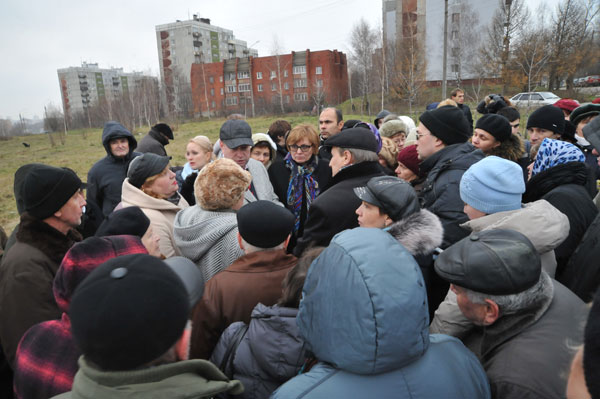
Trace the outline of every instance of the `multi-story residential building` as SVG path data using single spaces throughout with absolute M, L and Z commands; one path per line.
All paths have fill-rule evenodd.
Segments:
M 306 110 L 326 104 L 338 104 L 348 99 L 348 77 L 346 55 L 336 50 L 314 51 L 307 50 L 278 56 L 236 58 L 214 63 L 200 64 L 193 64 L 191 72 L 192 96 L 195 114 L 204 116 L 242 113 L 250 116 L 255 114 L 275 111 Z
M 115 68 L 105 69 L 98 67 L 98 63 L 91 63 L 83 62 L 81 66 L 64 68 L 57 70 L 64 112 L 70 118 L 79 113 L 85 113 L 87 108 L 103 100 L 112 101 L 120 99 L 124 95 L 134 91 L 136 87 L 149 83 L 158 87 L 158 78 L 146 75 L 141 72 L 124 73 L 123 68 Z
M 183 91 L 188 89 L 190 84 L 190 73 L 192 64 L 220 62 L 221 61 L 238 57 L 258 56 L 257 50 L 248 48 L 246 41 L 235 39 L 232 31 L 211 24 L 209 19 L 194 15 L 192 20 L 180 21 L 156 26 L 156 32 L 161 78 L 165 93 L 167 105 L 171 111 L 176 110 L 179 105 L 178 99 L 184 95 Z

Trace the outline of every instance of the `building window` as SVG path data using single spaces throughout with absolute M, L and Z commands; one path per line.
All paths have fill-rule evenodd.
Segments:
M 263 86 L 262 84 L 258 84 L 257 87 L 258 92 L 262 92 L 263 90 Z
M 457 47 L 453 47 L 452 49 L 451 47 L 451 56 L 454 57 L 459 57 L 459 50 L 461 50 Z
M 270 71 L 270 78 L 273 79 L 277 77 L 276 71 L 272 71 L 274 70 Z
M 237 75 L 238 79 L 244 79 L 249 78 L 249 72 L 247 71 L 239 71 Z
M 294 88 L 302 88 L 307 87 L 307 80 L 305 79 L 294 79 Z
M 288 70 L 284 70 L 284 74 L 283 72 L 284 76 L 284 77 L 288 77 Z
M 294 66 L 293 69 L 293 74 L 305 74 L 306 72 L 306 67 L 305 65 L 302 65 L 298 66 Z
M 210 90 L 211 96 L 214 96 L 215 94 L 214 88 L 211 88 Z
M 458 40 L 458 32 L 457 30 L 453 30 L 451 33 L 451 39 L 454 40 Z
M 211 103 L 211 107 L 214 108 L 216 107 L 216 105 L 215 101 L 212 101 Z
M 209 79 L 209 81 L 211 84 L 214 83 L 214 79 L 213 76 L 210 76 Z
M 289 104 L 290 100 L 290 96 L 288 95 L 287 94 L 284 98 L 284 102 L 287 104 Z
M 257 79 L 262 79 L 262 72 L 258 72 L 256 73 Z
M 315 74 L 319 75 L 322 74 L 322 68 L 321 66 L 317 66 L 315 70 Z
M 224 95 L 224 90 L 221 86 L 220 90 L 220 94 L 223 95 Z
M 227 93 L 235 93 L 236 91 L 236 86 L 234 85 L 227 85 L 226 88 Z
M 271 84 L 271 89 L 272 91 L 276 91 L 277 87 L 276 89 L 276 84 L 277 83 L 273 82 Z
M 238 87 L 238 91 L 241 92 L 249 92 L 250 90 L 250 84 L 239 84 Z
M 452 64 L 451 67 L 452 72 L 454 73 L 458 73 L 459 71 L 459 65 L 457 64 Z
M 285 90 L 289 90 L 289 83 L 287 82 L 284 83 L 284 88 Z
M 307 93 L 295 93 L 294 95 L 294 99 L 296 102 L 300 102 L 307 101 L 308 99 L 308 97 Z
M 460 22 L 460 13 L 453 13 L 451 17 L 453 19 L 451 19 L 453 24 L 459 24 Z
M 323 87 L 323 80 L 319 79 L 316 82 L 316 87 L 321 88 Z
M 222 84 L 223 80 L 223 76 L 219 76 L 219 80 Z
M 227 97 L 226 100 L 226 105 L 236 105 L 238 102 L 238 98 L 234 96 L 235 97 Z
M 226 76 L 226 80 L 235 80 L 235 75 L 236 77 L 235 73 L 228 73 Z

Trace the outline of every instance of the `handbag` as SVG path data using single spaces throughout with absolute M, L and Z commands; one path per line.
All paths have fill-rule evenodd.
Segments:
M 234 369 L 233 364 L 237 350 L 249 327 L 247 324 L 243 323 L 241 328 L 238 329 L 232 338 L 231 341 L 219 366 L 219 368 L 230 380 L 233 379 Z

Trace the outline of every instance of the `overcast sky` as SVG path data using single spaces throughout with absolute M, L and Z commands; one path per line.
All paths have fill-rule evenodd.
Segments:
M 258 49 L 260 56 L 270 55 L 275 35 L 286 53 L 291 51 L 337 49 L 348 53 L 349 31 L 362 16 L 373 26 L 381 24 L 381 0 L 240 0 L 202 1 L 174 0 L 160 2 L 133 0 L 76 1 L 72 0 L 2 0 L 0 6 L 0 47 L 2 58 L 0 65 L 0 118 L 10 118 L 42 116 L 44 105 L 50 103 L 60 106 L 61 102 L 56 69 L 80 65 L 82 61 L 98 63 L 101 68 L 123 67 L 126 72 L 143 70 L 159 77 L 155 25 L 190 19 L 194 13 L 211 20 L 211 24 L 232 30 L 235 36 Z M 542 0 L 527 0 L 533 6 Z

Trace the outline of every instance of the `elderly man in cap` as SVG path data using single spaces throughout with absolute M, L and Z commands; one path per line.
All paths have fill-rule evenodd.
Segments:
M 146 136 L 141 139 L 137 148 L 138 152 L 145 153 L 153 153 L 162 156 L 167 156 L 165 146 L 169 144 L 169 139 L 173 141 L 174 137 L 173 132 L 170 126 L 164 123 L 160 123 L 153 126 Z
M 294 254 L 299 257 L 308 246 L 327 246 L 335 234 L 349 228 L 359 227 L 354 212 L 361 204 L 361 200 L 353 194 L 354 187 L 364 186 L 373 177 L 385 175 L 378 161 L 377 149 L 378 143 L 371 131 L 363 128 L 350 128 L 326 140 L 324 145 L 331 149 L 331 158 L 329 165 L 332 171 L 332 178 L 329 183 L 327 190 L 321 193 L 311 205 L 304 229 L 304 234 L 298 241 Z
M 52 283 L 64 255 L 74 243 L 81 240 L 81 236 L 75 229 L 81 222 L 84 207 L 86 203 L 81 189 L 85 186 L 72 170 L 39 164 L 29 169 L 22 186 L 22 197 L 25 211 L 21 216 L 19 229 L 16 234 L 16 242 L 5 255 L 0 270 L 0 341 L 9 364 L 14 365 L 15 354 L 19 341 L 26 330 L 36 323 L 60 317 L 60 312 L 55 302 L 52 290 Z
M 285 252 L 295 221 L 293 214 L 285 208 L 277 206 L 271 202 L 259 200 L 244 206 L 237 212 L 238 234 L 238 244 L 245 254 L 207 282 L 205 292 L 202 299 L 194 310 L 191 347 L 191 357 L 208 359 L 217 343 L 222 332 L 232 323 L 238 321 L 249 323 L 253 308 L 259 303 L 269 306 L 275 304 L 281 295 L 281 284 L 287 272 L 297 264 L 297 258 Z
M 483 153 L 475 149 L 472 144 L 467 142 L 470 136 L 470 129 L 462 111 L 456 107 L 450 105 L 424 112 L 420 117 L 420 122 L 417 128 L 417 151 L 420 161 L 420 173 L 427 176 L 420 193 L 421 205 L 435 214 L 441 219 L 444 229 L 444 248 L 459 240 L 467 234 L 459 227 L 460 223 L 467 221 L 467 217 L 463 211 L 463 204 L 459 195 L 459 185 L 462 175 L 470 166 L 484 157 Z
M 253 144 L 251 127 L 245 120 L 237 119 L 232 119 L 225 122 L 220 129 L 219 142 L 222 156 L 235 162 L 243 169 L 248 171 L 252 176 L 252 181 L 244 196 L 244 202 L 245 204 L 259 200 L 265 200 L 274 202 L 282 206 L 275 193 L 272 186 L 266 169 L 262 163 L 249 157 Z
M 517 398 L 556 399 L 564 397 L 566 388 L 566 376 L 573 354 L 571 347 L 581 343 L 583 325 L 587 312 L 585 304 L 564 286 L 553 280 L 542 269 L 539 255 L 532 243 L 523 234 L 510 230 L 488 230 L 473 234 L 444 251 L 436 260 L 435 271 L 451 284 L 451 289 L 456 293 L 458 305 L 462 313 L 482 329 L 465 340 L 467 345 L 474 348 L 489 378 L 493 398 Z
M 177 271 L 155 257 L 143 254 L 135 254 L 116 257 L 107 261 L 92 271 L 75 290 L 69 309 L 72 335 L 76 344 L 83 354 L 79 360 L 79 369 L 74 378 L 72 391 L 54 398 L 109 398 L 113 399 L 138 397 L 151 398 L 192 398 L 211 397 L 221 392 L 236 394 L 244 392 L 240 381 L 230 380 L 211 363 L 203 360 L 185 360 L 177 349 L 178 343 L 185 339 L 184 331 L 188 320 L 192 293 L 203 284 L 201 276 L 187 280 L 195 280 L 195 284 L 185 284 Z

